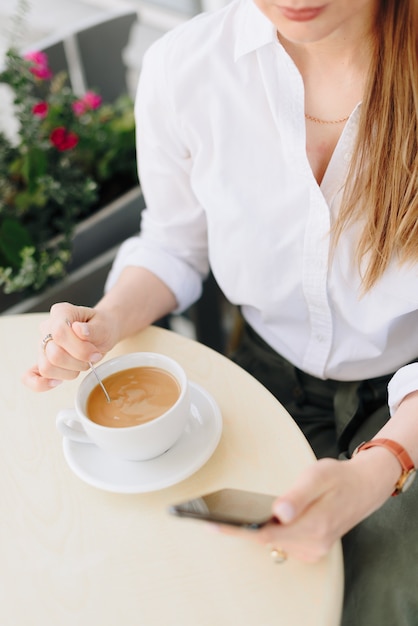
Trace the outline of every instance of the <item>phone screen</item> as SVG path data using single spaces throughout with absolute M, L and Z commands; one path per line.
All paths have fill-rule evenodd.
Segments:
M 175 515 L 240 526 L 256 529 L 273 520 L 272 505 L 277 496 L 270 495 L 234 489 L 223 489 L 218 491 L 206 494 L 191 500 L 171 506 L 168 511 Z

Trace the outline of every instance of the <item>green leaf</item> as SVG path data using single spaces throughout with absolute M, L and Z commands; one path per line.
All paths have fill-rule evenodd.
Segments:
M 36 147 L 31 147 L 23 157 L 22 172 L 25 181 L 32 192 L 36 188 L 38 177 L 44 175 L 47 169 L 47 160 L 44 151 Z
M 0 226 L 0 250 L 8 262 L 14 267 L 19 267 L 21 263 L 21 250 L 32 245 L 32 240 L 27 230 L 16 220 L 7 217 Z
M 31 191 L 23 191 L 16 194 L 14 200 L 15 206 L 19 213 L 24 214 L 30 209 L 36 207 L 42 207 L 46 205 L 47 198 L 41 186 Z

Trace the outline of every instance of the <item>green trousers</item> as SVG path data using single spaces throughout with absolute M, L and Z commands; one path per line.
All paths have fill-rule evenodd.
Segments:
M 256 378 L 278 398 L 302 430 L 318 458 L 327 457 L 347 459 L 358 444 L 373 437 L 389 418 L 387 403 L 387 384 L 392 375 L 363 381 L 343 382 L 318 379 L 297 369 L 279 355 L 258 336 L 248 325 L 244 325 L 241 339 L 231 358 Z M 345 573 L 345 590 L 342 626 L 418 626 L 418 479 L 408 492 L 389 499 L 381 508 L 343 537 Z

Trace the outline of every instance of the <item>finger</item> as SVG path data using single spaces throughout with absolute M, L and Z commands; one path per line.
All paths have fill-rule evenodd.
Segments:
M 270 551 L 277 547 L 289 557 L 308 563 L 314 563 L 321 559 L 327 551 L 310 540 L 296 524 L 287 526 L 271 522 L 257 530 L 241 528 L 225 524 L 206 523 L 207 531 L 235 537 L 250 540 L 260 545 L 264 546 Z
M 229 524 L 206 522 L 204 527 L 210 532 L 222 534 L 230 536 L 239 536 L 243 537 L 248 538 L 248 536 L 251 532 L 238 526 L 236 526 Z
M 65 302 L 53 304 L 50 310 L 50 318 L 60 320 L 68 320 L 70 327 L 73 322 L 88 322 L 94 315 L 94 310 L 89 307 L 75 305 Z
M 43 350 L 41 350 L 38 361 L 38 370 L 41 377 L 52 379 L 57 379 L 72 380 L 76 378 L 80 371 L 85 371 L 89 369 L 89 365 L 88 361 L 78 359 L 74 357 L 65 350 L 52 339 L 48 342 Z
M 320 498 L 323 494 L 327 492 L 334 475 L 334 465 L 339 462 L 332 459 L 321 459 L 312 466 L 307 469 L 299 478 L 293 487 L 280 497 L 273 504 L 273 513 L 282 524 L 288 524 L 294 521 Z
M 41 325 L 41 330 L 43 334 L 51 333 L 57 341 L 61 335 L 62 336 L 69 338 L 73 337 L 73 334 L 69 332 L 75 322 L 80 323 L 87 323 L 94 315 L 94 311 L 90 307 L 78 306 L 67 303 L 57 303 L 51 307 L 49 316 Z
M 229 524 L 207 522 L 205 525 L 206 529 L 210 532 L 247 539 L 249 539 L 261 544 L 267 544 L 269 536 L 271 535 L 264 530 L 271 525 L 269 524 L 260 529 L 252 528 L 247 528 Z M 277 524 L 270 524 L 274 526 Z
M 62 380 L 56 379 L 51 379 L 43 377 L 40 373 L 37 364 L 24 373 L 22 377 L 22 382 L 28 387 L 34 391 L 41 392 L 49 390 L 61 384 Z
M 79 370 L 86 369 L 88 362 L 98 362 L 103 356 L 92 343 L 86 340 L 81 340 L 73 331 L 72 324 L 67 317 L 51 318 L 43 325 L 43 330 L 46 334 L 42 344 L 43 354 L 46 355 L 51 364 L 57 366 L 67 369 Z M 45 345 L 45 338 L 51 338 Z
M 109 351 L 115 344 L 115 334 L 114 321 L 99 313 L 97 313 L 87 322 L 81 322 L 79 321 L 73 322 L 72 327 L 73 333 L 80 339 L 85 342 L 88 342 L 96 347 L 98 352 L 105 353 Z
M 72 333 L 69 337 L 73 340 L 73 345 L 82 351 L 78 356 L 85 355 L 87 350 L 92 351 L 92 346 L 96 346 L 93 352 L 97 353 L 92 359 L 93 355 L 91 352 L 88 360 L 96 363 L 113 345 L 112 339 L 109 335 L 109 331 L 112 326 L 103 319 L 103 315 L 99 315 L 94 309 L 80 306 L 76 307 L 67 305 L 54 309 L 54 316 L 57 321 L 57 332 L 63 331 L 63 320 L 67 327 L 71 329 Z M 59 318 L 55 317 L 59 314 Z

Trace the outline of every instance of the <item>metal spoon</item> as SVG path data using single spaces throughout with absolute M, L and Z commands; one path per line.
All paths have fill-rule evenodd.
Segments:
M 110 403 L 111 401 L 110 397 L 105 387 L 96 370 L 91 362 L 89 362 L 89 365 L 96 378 L 106 397 L 107 402 Z

